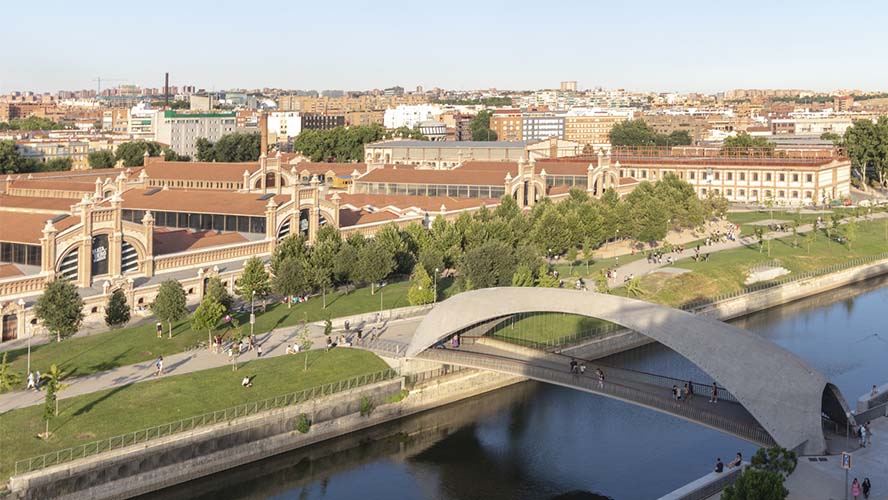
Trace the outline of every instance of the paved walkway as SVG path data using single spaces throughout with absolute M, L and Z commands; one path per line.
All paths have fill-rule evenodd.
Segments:
M 431 349 L 422 353 L 420 358 L 521 376 L 614 398 L 650 408 L 734 435 L 761 445 L 769 445 L 773 442 L 767 433 L 744 407 L 738 403 L 720 397 L 730 397 L 726 390 L 721 389 L 719 402 L 715 404 L 709 403 L 709 387 L 695 384 L 695 394 L 690 401 L 676 401 L 671 395 L 672 385 L 682 388 L 683 382 L 665 377 L 584 362 L 587 368 L 584 374 L 570 373 L 568 363 L 571 358 L 540 352 L 538 356 L 523 355 L 487 345 L 463 345 L 458 349 Z M 598 367 L 605 373 L 605 382 L 599 384 L 596 373 Z
M 663 255 L 662 263 L 649 263 L 645 257 L 618 267 L 616 278 L 609 280 L 609 287 L 623 286 L 625 276 L 632 275 L 636 277 L 640 277 L 658 269 L 669 265 L 666 258 L 670 256 L 676 261 L 693 258 L 695 251 L 693 247 L 687 247 L 683 253 L 672 252 Z M 701 257 L 705 255 L 738 248 L 759 243 L 754 236 L 747 236 L 731 241 L 724 241 L 705 246 L 701 245 L 700 250 Z M 784 232 L 769 232 L 762 237 L 766 240 L 770 240 L 787 237 L 792 235 L 791 231 Z M 857 220 L 876 220 L 888 217 L 888 213 L 882 212 L 861 217 Z M 813 230 L 813 224 L 800 225 L 796 232 L 803 233 Z M 849 219 L 842 219 L 842 224 L 847 223 Z
M 59 400 L 125 385 L 157 379 L 154 375 L 154 360 L 121 367 L 87 376 L 65 379 L 66 388 L 59 393 Z M 179 375 L 229 365 L 227 354 L 221 353 L 215 354 L 210 350 L 195 350 L 164 357 L 164 377 L 171 375 Z M 406 347 L 418 321 L 423 318 L 411 318 L 377 325 L 372 324 L 364 325 L 363 333 L 366 337 L 375 332 L 389 344 L 402 344 Z M 287 344 L 297 343 L 299 327 L 288 327 L 257 335 L 257 340 L 263 351 L 263 358 L 285 355 Z M 15 409 L 41 404 L 45 401 L 45 393 L 29 390 L 12 392 L 0 395 L 0 413 Z M 323 332 L 323 323 L 309 324 L 313 349 L 325 348 L 326 338 Z M 248 352 L 239 355 L 240 362 L 256 359 L 256 351 Z M 336 338 L 346 332 L 334 330 L 332 337 Z M 346 334 L 347 340 L 353 341 L 354 332 Z

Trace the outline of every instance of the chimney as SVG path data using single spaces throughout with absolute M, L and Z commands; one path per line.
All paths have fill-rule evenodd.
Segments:
M 268 150 L 268 131 L 267 116 L 264 111 L 260 113 L 259 123 L 261 139 L 260 152 L 260 156 L 266 154 Z
M 169 110 L 169 74 L 167 71 L 165 74 L 164 92 L 165 100 L 165 108 Z

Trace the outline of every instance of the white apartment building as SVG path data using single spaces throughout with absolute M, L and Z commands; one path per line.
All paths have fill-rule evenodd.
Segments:
M 155 138 L 155 130 L 158 119 L 159 111 L 151 109 L 150 103 L 141 102 L 129 110 L 127 122 L 128 128 L 128 134 L 134 138 L 149 140 Z
M 269 140 L 271 142 L 284 142 L 299 135 L 302 130 L 302 117 L 300 112 L 294 111 L 275 111 L 268 114 L 267 121 Z
M 418 105 L 399 105 L 393 109 L 388 109 L 384 112 L 383 123 L 386 129 L 394 129 L 402 127 L 414 128 L 424 121 L 435 120 L 443 113 L 441 106 L 432 104 L 420 104 Z
M 524 141 L 548 139 L 554 137 L 560 139 L 564 139 L 565 135 L 565 114 L 539 113 L 525 113 L 522 117 L 522 140 Z
M 203 137 L 212 143 L 218 141 L 222 136 L 236 132 L 236 113 L 179 113 L 175 111 L 164 111 L 158 115 L 155 137 L 156 141 L 169 145 L 171 149 L 177 153 L 195 157 L 197 152 L 196 147 L 196 140 Z

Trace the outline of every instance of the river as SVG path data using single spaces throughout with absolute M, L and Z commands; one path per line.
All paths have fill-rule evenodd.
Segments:
M 152 494 L 150 498 L 243 499 L 388 499 L 503 500 L 522 499 L 597 500 L 610 498 L 626 500 L 655 498 L 710 471 L 717 456 L 729 461 L 738 450 L 748 458 L 757 448 L 735 438 L 666 415 L 602 397 L 538 383 L 528 382 L 363 432 L 245 466 Z M 857 398 L 875 384 L 888 383 L 888 331 L 885 320 L 888 309 L 888 278 L 883 277 L 758 313 L 732 322 L 797 353 L 838 386 L 853 409 Z M 663 346 L 651 345 L 609 359 L 643 370 L 706 381 L 697 368 Z M 768 375 L 750 372 L 751 377 Z

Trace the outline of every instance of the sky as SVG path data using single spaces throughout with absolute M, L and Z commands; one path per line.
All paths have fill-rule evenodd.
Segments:
M 735 88 L 795 88 L 819 90 L 850 89 L 876 90 L 888 88 L 888 40 L 883 31 L 888 22 L 888 5 L 884 1 L 852 0 L 840 2 L 781 0 L 728 2 L 716 1 L 593 0 L 497 1 L 277 0 L 254 1 L 206 0 L 150 1 L 46 0 L 39 2 L 9 2 L 2 9 L 0 92 L 24 90 L 47 91 L 95 88 L 97 76 L 107 80 L 103 87 L 125 83 L 161 88 L 165 71 L 170 72 L 171 84 L 218 90 L 229 88 L 345 89 L 356 90 L 394 86 L 457 89 L 523 89 L 556 88 L 561 80 L 577 80 L 580 88 L 624 88 L 639 91 L 681 92 L 698 91 L 710 93 Z

